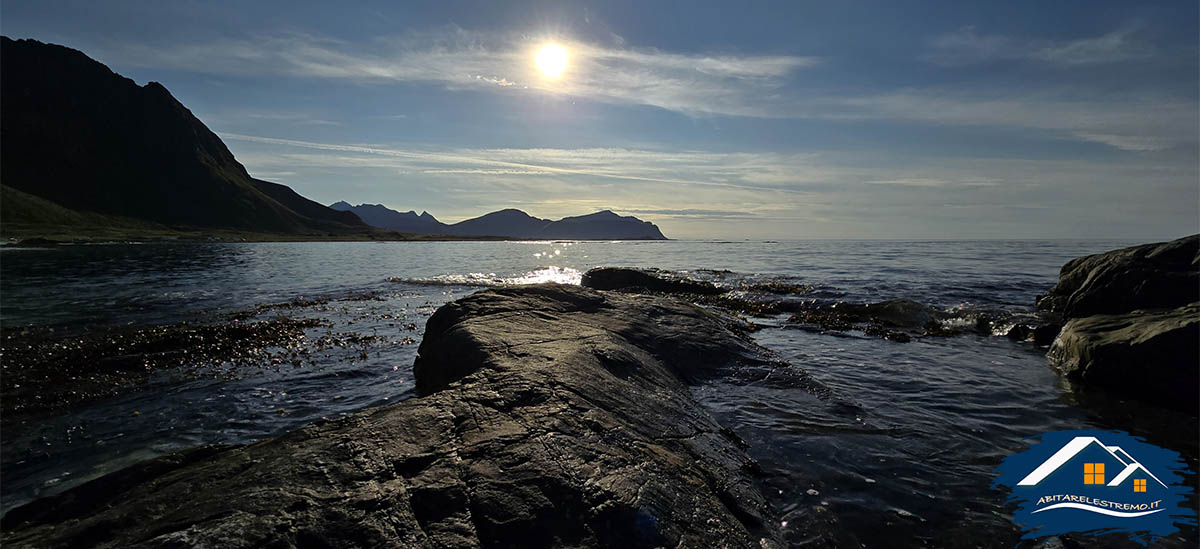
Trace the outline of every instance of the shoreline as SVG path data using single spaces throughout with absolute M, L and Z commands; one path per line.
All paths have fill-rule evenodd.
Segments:
M 696 306 L 664 298 L 609 293 L 572 286 L 545 284 L 513 289 L 485 290 L 441 307 L 429 319 L 413 371 L 418 395 L 397 404 L 366 409 L 339 419 L 318 422 L 278 437 L 246 446 L 204 446 L 138 464 L 11 510 L 3 517 L 5 543 L 38 545 L 78 542 L 103 529 L 105 543 L 120 545 L 180 543 L 246 547 L 301 540 L 329 545 L 518 545 L 540 539 L 539 545 L 697 546 L 715 541 L 727 546 L 782 547 L 781 523 L 773 518 L 757 481 L 762 469 L 746 453 L 747 443 L 714 419 L 692 394 L 690 386 L 712 377 L 731 375 L 811 390 L 815 383 L 726 325 L 726 320 Z
M 103 232 L 104 236 L 91 236 L 81 232 L 19 231 L 5 230 L 0 232 L 0 248 L 43 248 L 64 245 L 84 245 L 150 243 L 259 243 L 282 242 L 527 242 L 531 241 L 544 242 L 666 242 L 674 239 L 561 239 L 541 240 L 511 237 L 432 235 L 411 233 L 328 235 L 298 234 L 275 234 L 229 231 L 168 231 L 158 234 L 145 231 L 132 231 L 115 234 Z
M 829 310 L 823 307 L 798 303 L 793 305 L 801 309 L 790 319 L 784 318 L 781 304 L 777 304 L 773 312 L 770 308 L 744 307 L 739 310 L 730 311 L 732 302 L 718 295 L 707 295 L 712 288 L 704 283 L 690 282 L 686 279 L 667 279 L 646 278 L 647 273 L 620 269 L 610 269 L 591 272 L 588 278 L 591 284 L 609 286 L 613 288 L 609 292 L 623 299 L 641 296 L 645 299 L 675 299 L 702 305 L 707 308 L 724 309 L 735 314 L 745 315 L 741 322 L 753 318 L 752 322 L 759 321 L 757 313 L 774 312 L 777 317 L 774 322 L 764 322 L 768 332 L 778 332 L 781 336 L 770 336 L 765 340 L 758 340 L 761 334 L 756 332 L 753 336 L 759 344 L 771 349 L 785 351 L 786 347 L 777 348 L 775 344 L 779 342 L 778 337 L 786 337 L 798 341 L 803 341 L 805 346 L 813 346 L 813 352 L 823 348 L 826 342 L 832 347 L 855 346 L 860 349 L 868 350 L 871 357 L 885 357 L 889 355 L 931 357 L 928 353 L 933 347 L 942 348 L 955 348 L 961 353 L 969 353 L 971 348 L 990 349 L 1006 352 L 1010 349 L 1004 341 L 1008 339 L 1019 339 L 1013 335 L 1006 338 L 1001 334 L 995 333 L 984 341 L 976 341 L 972 335 L 984 336 L 977 328 L 968 330 L 966 337 L 952 339 L 944 338 L 944 334 L 930 331 L 927 325 L 929 320 L 939 320 L 943 313 L 924 307 L 919 303 L 895 300 L 880 302 L 847 303 L 848 307 L 839 306 L 834 310 Z M 349 295 L 311 301 L 284 303 L 268 303 L 257 307 L 243 315 L 243 320 L 251 320 L 255 318 L 266 320 L 290 317 L 297 321 L 315 316 L 320 318 L 327 314 L 337 322 L 345 321 L 345 325 L 356 324 L 350 331 L 361 335 L 374 334 L 374 327 L 392 326 L 393 321 L 396 325 L 392 330 L 401 330 L 394 337 L 393 344 L 404 344 L 398 340 L 403 334 L 412 334 L 415 339 L 422 340 L 419 334 L 401 326 L 401 319 L 384 317 L 411 308 L 414 301 L 389 301 L 396 298 L 396 296 L 386 296 L 389 302 L 384 302 L 366 295 L 358 296 Z M 1153 422 L 1120 417 L 1122 412 L 1109 410 L 1116 400 L 1113 393 L 1092 383 L 1087 383 L 1088 379 L 1080 379 L 1069 375 L 1042 381 L 1047 397 L 1065 401 L 1069 406 L 1073 418 L 1076 410 L 1087 413 L 1113 414 L 1101 423 L 1107 426 L 1137 431 L 1139 427 L 1144 428 L 1152 427 Z M 801 485 L 793 490 L 795 483 L 786 483 L 790 477 L 787 469 L 779 470 L 777 462 L 774 469 L 769 468 L 770 461 L 764 461 L 772 475 L 768 497 L 782 521 L 789 522 L 795 528 L 800 525 L 814 525 L 809 520 L 820 520 L 805 514 L 812 502 L 800 506 L 800 511 L 788 511 L 788 506 L 797 501 L 804 501 L 806 496 L 816 498 L 811 494 L 806 494 L 805 486 Z M 373 362 L 369 365 L 364 362 L 363 366 L 376 369 L 386 364 L 386 370 L 392 370 L 392 364 L 400 364 L 402 369 L 406 361 L 393 358 L 376 358 L 386 352 L 387 346 L 364 346 L 352 345 L 327 357 L 333 361 L 351 361 L 361 353 L 364 358 L 369 350 Z M 872 418 L 868 408 L 867 414 L 860 414 L 868 420 L 866 425 L 849 424 L 847 434 L 843 435 L 831 433 L 827 435 L 832 440 L 843 440 L 850 445 L 860 431 L 864 435 L 884 435 L 890 432 L 886 421 L 878 417 Z M 811 485 L 811 490 L 826 494 L 840 490 L 854 492 L 857 488 L 853 480 L 858 477 L 851 475 L 848 481 L 839 474 L 828 477 L 824 482 Z M 732 428 L 755 447 L 772 444 L 761 438 L 753 439 L 737 429 L 747 427 L 745 423 L 733 416 L 723 416 L 713 411 L 715 418 Z M 796 286 L 774 282 L 766 282 L 760 289 L 774 295 L 787 294 L 791 292 L 805 293 L 813 290 L 806 286 Z M 1035 361 L 1040 363 L 1028 367 L 1035 367 L 1038 374 L 1053 372 L 1053 368 L 1048 368 L 1044 356 L 1035 348 L 1022 344 L 1020 354 L 1039 355 Z M 818 424 L 828 421 L 821 409 L 824 405 L 815 405 L 814 409 L 804 408 L 809 405 L 802 400 L 794 409 L 805 410 L 804 415 L 812 417 L 808 420 Z M 148 411 L 144 404 L 136 404 L 134 410 L 142 410 L 141 419 L 122 419 L 126 422 L 139 421 L 144 423 L 151 421 L 162 421 L 158 418 L 175 416 L 164 416 L 160 410 Z M 923 515 L 938 526 L 921 526 L 916 523 L 907 523 L 904 527 L 918 531 L 925 528 L 932 528 L 936 531 L 949 531 L 945 525 L 945 518 L 937 513 L 933 516 Z M 1194 426 L 1195 419 L 1171 415 L 1165 409 L 1149 408 L 1142 404 L 1132 409 L 1145 413 L 1162 413 L 1164 417 L 1187 424 L 1190 420 Z M 1193 448 L 1193 439 L 1189 437 L 1176 439 L 1171 431 L 1165 440 L 1179 440 L 1185 455 L 1190 461 L 1195 454 Z M 337 374 L 321 366 L 310 371 L 307 367 L 302 370 L 294 370 L 301 377 L 307 377 L 313 374 L 326 376 Z M 871 535 L 863 533 L 853 534 L 850 530 L 836 529 L 827 535 L 845 536 L 844 540 L 851 540 L 856 536 L 865 536 L 861 539 L 871 540 Z M 261 381 L 251 381 L 250 377 L 244 378 L 248 384 L 268 386 L 276 385 L 270 388 L 278 390 L 277 379 L 269 374 Z M 105 407 L 100 410 L 115 410 L 124 412 L 110 415 L 114 418 L 130 418 L 129 408 L 121 406 Z M 885 466 L 857 473 L 868 479 L 880 479 L 880 471 L 886 471 Z M 344 384 L 355 380 L 335 377 L 328 390 L 341 391 Z M 1065 285 L 1053 294 L 1063 296 L 1064 301 L 1070 295 L 1076 295 L 1077 288 Z M 287 415 L 294 413 L 291 405 L 280 403 L 278 413 L 280 421 Z M 241 422 L 260 422 L 265 420 L 259 411 L 244 417 Z M 279 326 L 280 330 L 264 325 L 267 330 L 266 335 L 276 332 L 286 336 L 288 326 Z M 722 385 L 739 386 L 739 382 L 733 378 L 726 379 L 727 375 L 716 382 Z M 398 392 L 378 389 L 373 393 L 392 396 L 391 402 L 396 402 Z M 907 332 L 913 336 L 916 343 L 902 345 L 899 340 L 904 339 L 903 332 Z M 1014 447 L 1008 437 L 995 435 L 991 437 L 997 442 L 1004 442 L 1005 446 Z M 847 521 L 853 517 L 856 510 L 852 508 L 847 512 L 845 505 L 834 502 L 836 507 L 840 507 L 842 513 L 848 512 Z M 211 340 L 222 341 L 222 337 L 209 337 L 217 334 L 205 332 L 197 334 L 203 336 L 206 342 Z M 366 412 L 389 403 L 383 402 L 356 409 Z M 1142 433 L 1150 436 L 1151 440 L 1164 434 L 1151 429 Z M 923 511 L 918 507 L 907 507 L 919 516 L 931 512 L 928 508 Z M 301 421 L 300 425 L 316 419 L 297 415 L 292 421 Z M 169 362 L 177 353 L 167 352 L 160 356 Z M 282 366 L 287 370 L 290 357 L 280 356 Z M 1107 254 L 1098 254 L 1090 257 L 1102 258 L 1112 254 L 1120 255 L 1121 249 Z M 817 363 L 807 363 L 801 358 L 801 362 L 792 362 L 810 368 L 815 367 Z M 875 325 L 883 327 L 886 331 L 879 331 L 873 334 L 868 330 Z M 235 383 L 220 392 L 231 391 L 244 384 Z M 405 389 L 412 389 L 412 378 L 405 378 Z M 259 401 L 257 395 L 247 394 L 247 400 Z M 978 498 L 982 496 L 968 492 L 964 494 L 969 498 Z M 310 330 L 308 338 L 313 341 L 318 334 Z M 359 306 L 370 308 L 379 301 L 377 309 L 373 312 Z M 267 412 L 271 415 L 275 415 L 275 404 L 270 404 L 271 408 Z M 96 418 L 96 414 L 82 414 L 80 418 Z M 852 352 L 844 357 L 845 361 L 854 361 Z M 518 288 L 506 287 L 505 291 L 520 292 Z M 793 451 L 785 455 L 788 459 L 799 454 Z M 149 326 L 150 330 L 161 330 L 164 326 Z M 669 276 L 680 273 L 666 272 L 656 272 L 660 275 L 665 274 Z M 982 502 L 975 500 L 975 504 L 990 505 L 986 499 Z M 224 442 L 241 443 L 251 441 L 245 440 L 224 441 Z M 1086 261 L 1078 261 L 1075 263 L 1095 263 L 1097 259 Z M 757 327 L 750 323 L 746 331 L 752 331 Z M 955 395 L 959 390 L 966 390 L 967 386 L 953 389 Z M 220 355 L 223 351 L 218 348 L 213 348 L 214 353 Z M 1078 294 L 1072 301 L 1083 303 Z M 757 397 L 759 393 L 749 392 L 746 396 Z M 900 366 L 896 373 L 903 373 L 906 367 Z M 772 436 L 787 436 L 787 433 L 773 433 Z M 117 346 L 129 346 L 121 341 L 116 341 Z M 493 293 L 498 290 L 484 290 L 479 293 Z M 887 392 L 886 386 L 880 384 L 879 390 Z M 777 393 L 775 397 L 787 397 L 785 393 Z M 415 350 L 415 344 L 407 347 L 410 352 Z M 182 447 L 176 446 L 172 451 L 183 451 Z M 996 531 L 1002 534 L 1009 531 L 1003 528 Z M 297 427 L 288 427 L 287 432 L 293 432 Z M 361 378 L 366 383 L 373 383 L 376 377 L 367 382 L 365 378 Z M 886 379 L 881 379 L 875 383 L 887 383 Z M 339 414 L 326 412 L 331 418 Z M 191 337 L 189 333 L 180 332 L 180 335 Z M 192 355 L 197 349 L 193 348 L 187 353 Z M 80 436 L 84 433 L 78 430 L 74 436 Z M 934 338 L 924 343 L 920 341 L 926 338 Z M 427 298 L 414 295 L 415 300 Z M 261 357 L 271 362 L 273 357 Z M 801 482 L 807 482 L 800 472 Z M 405 317 L 403 323 L 414 319 Z M 413 310 L 414 314 L 428 314 Z M 337 332 L 345 328 L 340 327 L 332 331 Z M 315 332 L 326 332 L 323 327 Z M 179 406 L 190 406 L 180 401 Z M 835 412 L 830 412 L 832 418 L 837 416 Z M 760 452 L 760 449 L 752 449 L 751 452 Z M 128 429 L 138 429 L 131 424 Z M 711 301 L 708 303 L 696 303 L 699 301 Z M 1018 337 L 1025 340 L 1027 334 Z M 222 374 L 219 370 L 210 374 Z M 902 378 L 886 378 L 895 381 Z M 773 495 L 779 490 L 780 497 Z M 825 508 L 829 506 L 823 503 L 820 507 Z M 504 330 L 498 329 L 497 333 L 504 333 Z M 919 522 L 924 523 L 926 518 L 922 518 Z M 997 525 L 993 523 L 992 528 L 997 529 Z M 464 295 L 455 291 L 456 296 Z M 1056 391 L 1054 384 L 1060 385 Z M 135 387 L 131 395 L 138 391 Z M 731 389 L 719 389 L 719 391 L 727 391 Z M 973 355 L 963 354 L 964 358 Z M 188 349 L 186 344 L 180 348 Z M 187 326 L 175 326 L 180 329 Z M 776 337 L 773 343 L 770 337 Z M 862 395 L 855 399 L 857 403 Z M 264 421 L 273 421 L 269 417 Z M 781 421 L 785 418 L 773 418 Z M 528 313 L 522 309 L 521 314 Z M 907 505 L 914 504 L 908 500 Z M 989 319 L 993 322 L 1000 319 Z M 430 324 L 431 333 L 434 327 Z M 788 336 L 782 334 L 797 334 Z M 869 341 L 866 336 L 872 336 Z M 835 515 L 820 515 L 833 517 Z M 982 391 L 978 396 L 983 397 Z M 165 404 L 168 408 L 172 404 Z M 72 432 L 68 431 L 68 438 Z

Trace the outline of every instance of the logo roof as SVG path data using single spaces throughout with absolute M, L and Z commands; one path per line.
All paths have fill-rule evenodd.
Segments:
M 1095 437 L 1085 436 L 1080 436 L 1074 438 L 1019 482 L 1017 486 L 1032 486 L 1036 485 L 1065 464 L 1093 443 L 1101 447 L 1125 467 L 1107 486 L 1118 486 L 1136 471 L 1140 470 L 1164 487 L 1168 486 L 1136 460 L 1127 452 L 1118 446 L 1106 446 Z

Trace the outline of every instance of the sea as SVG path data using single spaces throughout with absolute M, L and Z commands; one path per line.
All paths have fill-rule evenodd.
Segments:
M 242 444 L 275 436 L 312 422 L 414 397 L 412 366 L 427 318 L 442 304 L 485 288 L 546 282 L 579 284 L 582 273 L 598 265 L 654 268 L 727 287 L 748 301 L 799 300 L 867 303 L 903 297 L 951 312 L 977 311 L 1030 316 L 1037 295 L 1050 288 L 1067 260 L 1139 243 L 1102 240 L 953 241 L 837 240 L 751 241 L 641 241 L 201 243 L 167 242 L 0 249 L 0 330 L 53 330 L 63 336 L 97 330 L 227 322 L 230 317 L 319 319 L 305 334 L 312 347 L 301 362 L 265 360 L 263 364 L 202 364 L 156 373 L 143 384 L 120 395 L 5 423 L 0 442 L 0 502 L 4 510 L 61 491 L 136 462 L 202 444 Z M 999 462 L 1044 432 L 1072 429 L 1121 430 L 1182 454 L 1191 469 L 1186 483 L 1197 485 L 1197 418 L 1071 383 L 1053 371 L 1042 348 L 997 334 L 978 333 L 895 342 L 861 333 L 799 329 L 782 314 L 747 318 L 762 328 L 752 333 L 757 342 L 828 387 L 834 397 L 719 378 L 694 387 L 695 398 L 750 444 L 749 454 L 763 467 L 762 487 L 792 546 L 845 547 L 1015 547 L 1041 543 L 1022 539 L 1003 491 L 992 487 Z M 1170 546 L 1195 547 L 1196 527 L 1185 525 L 1177 535 L 1158 541 Z M 349 345 L 317 344 L 324 336 L 338 336 Z

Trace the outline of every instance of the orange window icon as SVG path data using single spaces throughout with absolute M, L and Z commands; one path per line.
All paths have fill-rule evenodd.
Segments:
M 1146 492 L 1147 483 L 1146 479 L 1134 479 L 1134 492 Z
M 1101 485 L 1105 484 L 1104 463 L 1084 463 L 1084 485 Z

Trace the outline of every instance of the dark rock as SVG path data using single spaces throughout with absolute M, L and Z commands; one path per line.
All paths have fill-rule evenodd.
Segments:
M 144 463 L 10 511 L 1 522 L 4 546 L 208 547 L 560 547 L 775 547 L 782 543 L 777 521 L 766 515 L 766 505 L 752 478 L 754 467 L 740 440 L 721 427 L 692 397 L 686 382 L 733 371 L 763 371 L 776 366 L 764 351 L 725 327 L 725 320 L 694 306 L 660 298 L 600 293 L 577 287 L 546 285 L 481 292 L 440 308 L 429 320 L 415 372 L 423 396 L 302 429 L 278 438 L 246 446 L 186 452 Z
M 0 338 L 0 354 L 4 359 L 4 375 L 0 377 L 0 417 L 5 425 L 31 413 L 74 406 L 86 401 L 113 396 L 142 383 L 155 371 L 188 366 L 189 370 L 199 370 L 205 365 L 225 363 L 260 365 L 272 361 L 292 360 L 301 343 L 306 342 L 305 329 L 321 324 L 316 318 L 295 320 L 281 316 L 270 320 L 193 325 L 186 323 L 156 326 L 111 327 L 74 333 L 42 328 L 4 331 Z M 244 320 L 250 315 L 237 315 Z
M 900 342 L 910 342 L 913 335 L 927 335 L 938 336 L 959 334 L 958 330 L 945 330 L 939 321 L 950 315 L 912 300 L 898 299 L 871 304 L 861 304 L 841 302 L 830 304 L 810 303 L 787 319 L 790 323 L 804 324 L 838 332 L 844 332 L 860 327 L 865 334 Z
M 943 314 L 929 306 L 908 299 L 895 299 L 872 304 L 860 304 L 840 302 L 829 306 L 814 305 L 819 310 L 825 310 L 845 321 L 854 323 L 867 322 L 878 323 L 889 327 L 914 329 L 928 326 L 944 316 Z
M 890 330 L 877 323 L 870 323 L 864 330 L 865 334 L 883 338 L 892 341 L 903 343 L 911 342 L 911 336 L 903 332 Z
M 673 277 L 666 272 L 655 269 L 642 269 L 618 267 L 599 267 L 588 270 L 583 276 L 581 283 L 584 287 L 603 290 L 644 291 L 653 292 L 710 295 L 720 294 L 727 291 L 708 282 Z
M 1040 310 L 1061 314 L 1067 319 L 1083 317 L 1094 314 L 1119 314 L 1141 309 L 1177 307 L 1200 300 L 1200 235 L 1193 235 L 1168 242 L 1136 246 L 1075 259 L 1065 264 L 1061 270 L 1058 283 L 1046 295 L 1039 298 L 1037 304 Z
M 932 307 L 908 299 L 896 299 L 864 306 L 861 313 L 871 321 L 881 322 L 887 326 L 912 329 L 925 327 L 935 322 L 944 315 Z
M 60 243 L 59 241 L 38 237 L 20 240 L 16 245 L 17 247 L 46 248 L 57 247 Z
M 1004 335 L 1009 339 L 1016 341 L 1025 341 L 1031 339 L 1033 336 L 1034 329 L 1029 326 L 1021 324 L 1017 324 L 1008 330 Z
M 1063 326 L 1061 323 L 1055 322 L 1037 326 L 1032 333 L 1032 340 L 1035 345 L 1040 346 L 1047 346 L 1052 344 L 1060 332 Z
M 1048 354 L 1051 363 L 1061 372 L 1071 378 L 1106 387 L 1128 397 L 1160 404 L 1194 414 L 1198 412 L 1200 384 L 1200 302 L 1173 309 L 1144 311 L 1115 315 L 1097 315 L 1070 320 L 1055 339 Z
M 1058 282 L 1047 295 L 1038 298 L 1037 306 L 1048 320 L 1034 331 L 1034 344 L 1043 345 L 1052 342 L 1048 357 L 1058 370 L 1076 380 L 1108 388 L 1131 397 L 1196 413 L 1200 363 L 1197 332 L 1197 303 L 1200 299 L 1200 235 L 1194 235 L 1167 242 L 1141 245 L 1075 259 L 1063 265 Z

